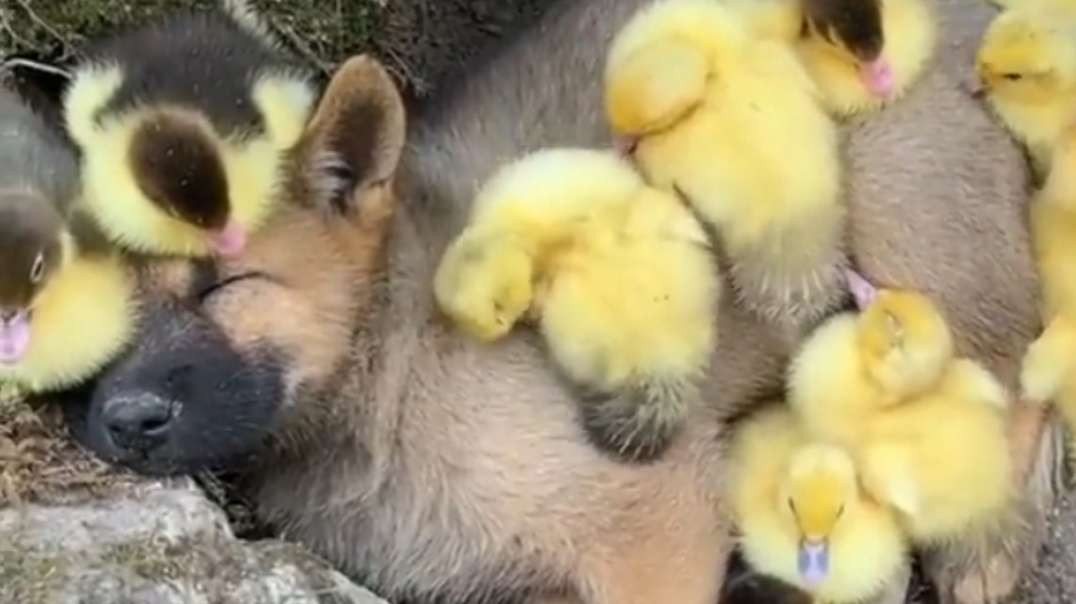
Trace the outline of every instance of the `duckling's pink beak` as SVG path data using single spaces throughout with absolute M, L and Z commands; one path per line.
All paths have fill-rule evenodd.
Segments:
M 845 276 L 849 290 L 852 294 L 857 308 L 861 311 L 865 309 L 873 302 L 876 297 L 878 292 L 876 287 L 856 271 L 852 269 L 845 269 Z
M 803 581 L 810 587 L 814 587 L 827 578 L 829 567 L 829 557 L 828 542 L 824 540 L 819 542 L 805 540 L 800 543 L 798 554 L 798 570 Z
M 223 257 L 234 257 L 241 253 L 245 247 L 246 243 L 246 234 L 244 229 L 235 219 L 230 219 L 222 229 L 211 234 L 210 237 L 210 243 L 216 253 Z
M 4 313 L 7 316 L 0 316 L 0 364 L 13 365 L 19 362 L 27 353 L 31 339 L 30 316 L 26 310 L 21 310 L 13 314 Z
M 862 78 L 870 92 L 875 95 L 883 98 L 892 96 L 894 85 L 894 79 L 893 70 L 887 59 L 883 56 L 880 56 L 874 60 L 861 66 L 860 73 Z

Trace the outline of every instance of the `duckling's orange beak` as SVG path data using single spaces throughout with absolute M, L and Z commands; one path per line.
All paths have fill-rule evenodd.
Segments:
M 880 56 L 872 61 L 862 64 L 860 70 L 861 77 L 865 83 L 869 91 L 878 97 L 887 98 L 892 95 L 895 84 L 892 66 L 884 56 Z
M 829 568 L 829 549 L 827 540 L 818 540 L 804 539 L 800 544 L 798 555 L 798 568 L 800 576 L 807 585 L 812 587 L 817 585 L 827 577 Z

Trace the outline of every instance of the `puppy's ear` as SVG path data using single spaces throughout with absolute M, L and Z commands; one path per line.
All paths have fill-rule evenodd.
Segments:
M 343 213 L 362 212 L 363 199 L 382 197 L 381 192 L 391 186 L 400 158 L 406 135 L 405 111 L 400 93 L 384 67 L 369 55 L 359 55 L 345 61 L 332 76 L 312 118 L 308 123 L 297 148 L 303 176 L 311 202 L 321 207 Z

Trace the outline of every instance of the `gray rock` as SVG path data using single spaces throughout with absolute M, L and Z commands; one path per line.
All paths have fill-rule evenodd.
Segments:
M 105 498 L 67 505 L 24 505 L 0 509 L 0 603 L 48 604 L 387 604 L 297 545 L 271 540 L 246 543 L 235 538 L 222 511 L 208 500 L 190 480 L 141 483 Z
M 60 505 L 31 504 L 0 509 L 0 604 L 387 604 L 297 545 L 274 540 L 247 542 L 235 539 L 224 514 L 190 479 L 142 482 L 97 499 Z M 1069 604 L 1076 598 L 1076 494 L 1069 492 L 1059 500 L 1049 519 L 1049 538 L 1036 564 L 1009 602 L 1023 604 Z

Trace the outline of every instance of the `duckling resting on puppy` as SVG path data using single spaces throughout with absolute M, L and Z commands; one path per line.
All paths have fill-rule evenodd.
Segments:
M 720 285 L 705 232 L 686 206 L 672 195 L 649 187 L 625 160 L 610 152 L 565 148 L 538 151 L 501 168 L 478 192 L 469 224 L 445 251 L 435 276 L 434 289 L 438 305 L 464 331 L 487 343 L 503 337 L 521 318 L 536 318 L 558 368 L 586 393 L 581 412 L 589 434 L 599 446 L 627 459 L 642 460 L 657 456 L 677 431 L 695 393 L 695 381 L 706 369 L 716 338 L 715 314 Z
M 732 475 L 731 490 L 734 516 L 741 535 L 740 546 L 748 563 L 760 572 L 772 575 L 811 594 L 816 602 L 846 603 L 863 601 L 894 585 L 908 559 L 908 545 L 895 513 L 866 494 L 859 485 L 859 474 L 851 456 L 840 447 L 811 439 L 796 415 L 782 405 L 759 412 L 737 429 L 730 457 Z
M 765 0 L 724 0 L 743 15 L 752 29 L 760 35 L 781 40 L 793 45 L 798 56 L 819 89 L 823 103 L 833 116 L 841 119 L 873 112 L 902 97 L 923 72 L 936 47 L 937 19 L 927 0 Z
M 129 339 L 134 319 L 133 283 L 125 265 L 94 228 L 90 219 L 74 207 L 78 192 L 78 168 L 73 150 L 12 92 L 0 88 L 0 284 L 0 381 L 11 381 L 32 392 L 55 390 L 74 385 L 94 374 L 114 356 Z
M 104 40 L 87 50 L 88 58 L 77 66 L 63 102 L 68 131 L 82 152 L 85 204 L 109 239 L 138 252 L 195 256 L 217 255 L 229 258 L 242 252 L 250 234 L 271 214 L 285 176 L 281 172 L 286 153 L 297 144 L 316 97 L 307 72 L 279 53 L 274 44 L 237 17 L 213 12 L 179 14 L 168 20 L 127 31 Z
M 913 291 L 881 289 L 861 314 L 843 313 L 827 321 L 812 334 L 790 366 L 789 401 L 804 422 L 810 435 L 849 447 L 861 471 L 863 486 L 873 497 L 900 510 L 902 522 L 914 542 L 922 544 L 938 543 L 990 528 L 1012 499 L 1011 463 L 1005 428 L 1008 395 L 993 374 L 969 359 L 954 358 L 952 337 L 942 311 L 925 295 Z
M 739 302 L 761 318 L 784 327 L 792 339 L 839 304 L 845 296 L 843 238 L 844 206 L 839 194 L 840 168 L 836 125 L 821 106 L 817 89 L 788 43 L 755 36 L 732 7 L 712 0 L 662 0 L 639 11 L 614 37 L 608 56 L 605 74 L 605 108 L 612 130 L 618 136 L 635 139 L 632 155 L 651 185 L 682 195 L 714 228 L 730 264 L 730 280 Z

